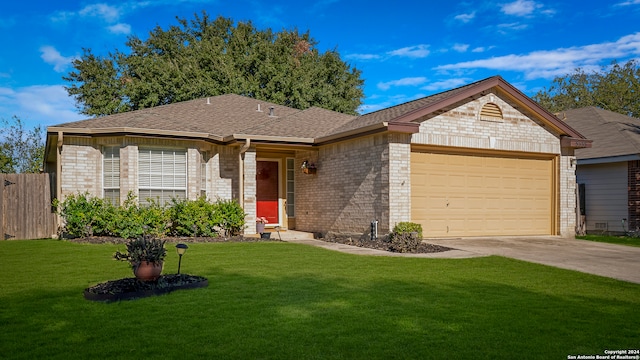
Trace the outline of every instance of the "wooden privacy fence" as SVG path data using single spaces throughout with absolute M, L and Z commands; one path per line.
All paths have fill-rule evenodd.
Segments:
M 13 239 L 33 239 L 50 238 L 57 233 L 57 216 L 52 206 L 53 174 L 0 174 L 0 225 L 4 240 Z

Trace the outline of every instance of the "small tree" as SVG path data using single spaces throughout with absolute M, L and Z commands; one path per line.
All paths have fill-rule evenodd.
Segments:
M 38 173 L 42 169 L 44 154 L 44 144 L 43 140 L 44 132 L 44 128 L 39 125 L 30 130 L 26 129 L 24 124 L 19 117 L 13 116 L 10 121 L 3 119 L 1 121 L 2 126 L 0 138 L 0 173 Z

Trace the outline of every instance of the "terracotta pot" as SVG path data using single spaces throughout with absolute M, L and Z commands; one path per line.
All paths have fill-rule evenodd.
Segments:
M 158 279 L 162 271 L 163 267 L 163 262 L 153 263 L 142 261 L 138 266 L 134 267 L 134 274 L 136 278 L 142 281 L 154 281 Z

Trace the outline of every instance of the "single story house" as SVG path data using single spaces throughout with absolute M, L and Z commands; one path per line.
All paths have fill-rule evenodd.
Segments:
M 85 192 L 121 203 L 130 191 L 143 201 L 150 197 L 166 200 L 172 197 L 237 199 L 247 214 L 247 234 L 255 233 L 254 223 L 258 217 L 266 217 L 271 226 L 313 232 L 368 232 L 372 221 L 378 221 L 378 233 L 387 233 L 399 222 L 412 221 L 422 224 L 425 237 L 489 236 L 498 235 L 574 235 L 576 222 L 575 149 L 589 147 L 590 141 L 519 91 L 498 75 L 451 90 L 360 116 L 347 115 L 314 107 L 300 110 L 237 95 L 221 95 L 48 127 L 45 158 L 47 172 L 55 172 L 57 195 L 62 198 L 72 193 Z
M 587 107 L 565 111 L 557 115 L 578 131 L 594 141 L 593 147 L 576 150 L 577 164 L 576 173 L 580 196 L 580 212 L 582 216 L 582 222 L 579 227 L 584 231 L 591 233 L 622 233 L 627 230 L 634 230 L 640 226 L 640 119 L 593 107 Z

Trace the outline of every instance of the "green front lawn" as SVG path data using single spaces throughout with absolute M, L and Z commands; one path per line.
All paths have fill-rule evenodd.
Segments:
M 583 236 L 576 236 L 577 240 L 578 239 L 615 244 L 633 246 L 640 247 L 640 238 L 621 236 L 594 235 L 585 235 Z
M 640 285 L 498 257 L 457 260 L 355 256 L 289 243 L 212 243 L 192 244 L 183 259 L 181 272 L 208 277 L 209 288 L 177 291 L 169 295 L 108 304 L 84 300 L 82 289 L 102 281 L 132 276 L 127 264 L 110 259 L 112 254 L 124 246 L 79 244 L 46 240 L 0 242 L 0 357 L 11 359 L 146 359 L 536 359 L 567 359 L 568 355 L 601 355 L 605 349 L 638 349 L 638 326 L 640 319 Z M 164 272 L 176 272 L 177 256 L 170 245 Z

